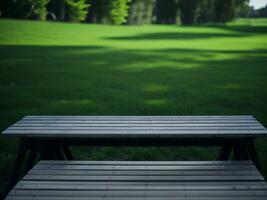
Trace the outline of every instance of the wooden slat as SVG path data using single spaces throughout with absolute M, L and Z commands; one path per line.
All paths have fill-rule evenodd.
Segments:
M 75 200 L 233 200 L 233 197 L 186 197 L 139 197 L 92 197 L 75 197 Z M 47 196 L 37 196 L 39 197 L 33 196 L 10 196 L 5 200 L 73 200 L 73 197 L 69 197 Z M 266 197 L 259 197 L 252 196 L 248 197 L 234 197 L 234 200 L 266 200 Z
M 107 196 L 112 197 L 144 197 L 148 196 L 153 197 L 176 197 L 178 196 L 186 198 L 191 196 L 192 197 L 215 197 L 219 196 L 224 197 L 226 196 L 235 197 L 254 196 L 267 197 L 267 190 L 210 190 L 193 190 L 185 191 L 187 190 L 181 191 L 162 190 L 154 191 L 149 190 L 141 191 L 140 190 L 134 191 L 125 191 L 107 190 L 103 191 L 99 190 L 90 191 L 82 190 L 41 190 L 35 189 L 37 190 L 18 190 L 14 189 L 16 190 L 12 190 L 10 194 L 14 195 L 29 196 L 70 196 L 74 198 L 83 196 L 88 197 L 103 197 Z
M 116 165 L 112 166 L 100 165 L 69 165 L 65 164 L 67 165 L 38 165 L 33 168 L 36 169 L 51 169 L 80 170 L 131 170 L 199 170 L 199 166 L 194 165 L 168 166 L 159 166 L 155 165 L 141 166 L 134 166 Z M 227 170 L 240 169 L 238 170 L 246 169 L 251 170 L 249 169 L 254 169 L 256 168 L 252 165 L 213 165 L 215 166 L 209 165 L 202 165 L 200 170 Z
M 167 137 L 171 138 L 176 137 L 187 138 L 198 137 L 253 137 L 267 135 L 267 130 L 252 116 L 27 116 L 3 132 L 4 135 L 22 136 L 33 137 L 53 137 L 90 138 L 105 138 L 132 137 L 136 138 L 143 137 Z
M 26 127 L 28 128 L 22 127 L 13 127 L 13 131 L 18 130 L 25 130 L 29 131 L 42 130 L 49 131 L 53 130 L 58 131 L 97 131 L 107 131 L 105 130 L 112 131 L 167 131 L 167 130 L 180 132 L 178 131 L 197 130 L 205 131 L 214 130 L 214 131 L 218 130 L 222 131 L 227 130 L 248 130 L 248 129 L 252 131 L 255 130 L 263 130 L 260 126 L 254 127 L 205 127 L 150 127 L 152 126 L 146 127 L 54 127 L 44 126 L 42 127 Z
M 225 115 L 221 116 L 26 116 L 22 119 L 52 119 L 50 118 L 56 119 L 60 118 L 61 119 L 74 119 L 72 118 L 79 119 L 139 119 L 137 120 L 144 119 L 226 119 L 224 118 L 231 119 L 256 119 L 252 116 L 248 115 Z
M 117 122 L 119 123 L 109 123 L 111 124 L 105 123 L 89 123 L 85 124 L 75 123 L 55 123 L 51 122 L 53 123 L 17 123 L 13 125 L 14 129 L 16 127 L 70 127 L 74 126 L 79 127 L 146 127 L 149 125 L 145 124 L 139 123 L 124 124 Z M 260 124 L 256 123 L 226 123 L 222 124 L 218 123 L 202 123 L 192 124 L 194 123 L 189 124 L 185 124 L 171 123 L 167 124 L 159 123 L 150 123 L 149 126 L 154 127 L 204 127 L 254 127 L 262 127 Z
M 178 176 L 172 175 L 168 176 L 160 175 L 161 176 L 145 175 L 141 176 L 135 175 L 124 175 L 126 176 L 114 175 L 107 176 L 101 175 L 93 175 L 91 176 L 85 175 L 34 175 L 27 174 L 24 178 L 25 181 L 30 180 L 54 180 L 75 181 L 109 181 L 107 180 L 114 181 L 247 181 L 264 180 L 262 176 L 260 175 L 253 175 L 255 174 L 247 175 L 208 175 L 210 176 L 205 175 L 201 176 L 201 175 L 182 176 Z
M 104 186 L 108 187 L 119 186 L 117 187 L 124 186 L 138 186 L 142 187 L 157 186 L 164 186 L 166 187 L 171 186 L 175 187 L 176 186 L 195 186 L 193 187 L 202 186 L 218 186 L 225 187 L 223 186 L 240 187 L 244 187 L 248 188 L 256 186 L 257 187 L 264 187 L 267 185 L 265 181 L 258 181 L 260 180 L 254 181 L 209 181 L 201 182 L 197 181 L 183 182 L 172 182 L 168 181 L 160 182 L 143 182 L 133 181 L 129 182 L 107 181 L 97 181 L 99 182 L 91 181 L 58 181 L 60 180 L 54 181 L 42 180 L 40 181 L 36 180 L 32 181 L 28 180 L 28 181 L 23 180 L 17 184 L 17 186 L 24 185 L 24 184 L 41 185 L 69 185 L 74 187 L 79 186 Z
M 48 190 L 55 189 L 55 188 L 63 190 L 101 190 L 105 191 L 106 190 L 133 191 L 140 190 L 138 191 L 151 190 L 151 191 L 160 190 L 174 191 L 179 190 L 183 191 L 186 190 L 234 190 L 232 189 L 241 190 L 267 190 L 267 184 L 263 184 L 251 185 L 249 183 L 246 185 L 240 185 L 236 184 L 228 185 L 206 185 L 208 184 L 203 185 L 197 184 L 199 185 L 187 185 L 185 182 L 184 185 L 173 185 L 169 183 L 171 185 L 147 185 L 143 184 L 135 185 L 127 184 L 127 183 L 119 185 L 102 185 L 84 184 L 84 182 L 79 182 L 79 186 L 77 183 L 73 185 L 71 184 L 62 184 L 62 182 L 51 182 L 47 183 L 39 181 L 37 184 L 37 181 L 25 181 L 16 185 L 16 190 L 23 190 L 35 188 L 37 189 Z
M 181 175 L 179 176 L 192 175 L 206 175 L 204 176 L 211 175 L 218 175 L 216 176 L 223 175 L 260 175 L 259 172 L 252 170 L 232 170 L 212 171 L 208 170 L 196 171 L 195 170 L 173 171 L 160 170 L 156 171 L 156 170 L 151 171 L 147 170 L 140 171 L 128 170 L 130 171 L 116 170 L 117 171 L 111 170 L 100 171 L 98 170 L 47 170 L 43 170 L 35 169 L 30 172 L 29 175 L 81 175 L 79 176 L 86 175 L 91 175 L 89 176 L 96 175 L 119 175 L 123 176 L 130 175 L 161 175 L 176 176 Z
M 98 200 L 152 200 L 209 200 L 213 199 L 228 200 L 232 199 L 243 200 L 257 199 L 262 200 L 267 197 L 267 185 L 255 166 L 250 161 L 141 161 L 137 162 L 133 161 L 52 161 L 41 161 L 18 183 L 8 196 L 7 199 L 19 199 L 23 200 L 28 199 L 38 199 L 42 200 L 47 199 L 74 199 L 81 200 L 85 199 Z
M 64 165 L 68 164 L 69 165 L 103 165 L 107 166 L 112 165 L 116 165 L 125 166 L 123 165 L 137 166 L 144 165 L 163 166 L 167 165 L 168 166 L 177 165 L 175 166 L 192 165 L 200 166 L 203 165 L 217 165 L 221 166 L 230 165 L 252 165 L 254 166 L 252 162 L 250 161 L 230 161 L 232 160 L 226 161 L 98 161 L 72 160 L 74 161 L 62 160 L 59 161 L 55 160 L 40 160 L 38 166 L 43 165 Z
M 7 130 L 6 129 L 5 134 L 10 133 L 10 134 L 14 133 L 21 134 L 59 134 L 57 135 L 64 134 L 78 134 L 76 135 L 83 134 L 96 135 L 97 137 L 97 134 L 102 135 L 100 134 L 111 135 L 123 135 L 121 136 L 128 134 L 138 135 L 138 134 L 142 135 L 147 134 L 154 135 L 167 134 L 171 135 L 188 134 L 186 135 L 194 134 L 199 135 L 204 134 L 265 134 L 266 130 L 195 130 L 163 130 L 127 130 L 123 129 L 117 130 L 54 130 L 56 129 L 48 130 L 36 130 L 28 129 L 18 130 L 14 129 L 16 130 Z

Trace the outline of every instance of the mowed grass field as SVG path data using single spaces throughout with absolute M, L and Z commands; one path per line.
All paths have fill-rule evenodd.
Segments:
M 0 132 L 25 115 L 244 115 L 253 115 L 267 127 L 267 19 L 247 20 L 242 19 L 224 26 L 191 26 L 186 27 L 171 25 L 130 26 L 118 26 L 79 24 L 75 24 L 6 20 L 0 20 Z M 217 148 L 112 148 L 73 148 L 74 152 L 77 159 L 140 160 L 205 160 L 216 159 Z M 0 179 L 3 188 L 15 158 L 18 143 L 15 139 L 0 137 Z M 267 177 L 267 138 L 257 140 L 257 148 L 264 171 Z

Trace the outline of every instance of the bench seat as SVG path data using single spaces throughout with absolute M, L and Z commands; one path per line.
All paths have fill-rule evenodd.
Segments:
M 244 200 L 266 200 L 267 194 L 267 185 L 260 173 L 250 161 L 40 161 L 36 166 L 27 173 L 24 177 L 13 189 L 5 199 L 10 200 L 75 200 L 160 200 Z

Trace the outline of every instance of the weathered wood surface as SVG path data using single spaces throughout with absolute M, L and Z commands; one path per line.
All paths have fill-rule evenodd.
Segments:
M 26 116 L 3 132 L 4 135 L 33 137 L 84 138 L 156 138 L 163 137 L 168 138 L 179 137 L 184 138 L 189 137 L 255 137 L 265 135 L 267 135 L 267 130 L 252 116 Z
M 260 173 L 250 161 L 161 161 L 154 162 L 152 161 L 96 161 L 40 161 L 15 187 L 8 195 L 7 200 L 45 200 L 43 199 L 52 200 L 72 199 L 83 200 L 87 199 L 92 200 L 198 200 L 230 200 L 234 199 L 241 200 L 265 200 L 267 195 L 267 185 Z

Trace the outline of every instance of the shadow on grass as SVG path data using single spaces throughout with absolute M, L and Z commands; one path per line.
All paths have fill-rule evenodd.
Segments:
M 265 125 L 267 125 L 266 103 L 267 95 L 266 86 L 267 82 L 266 78 L 267 74 L 266 65 L 267 61 L 266 50 L 232 51 L 222 51 L 187 49 L 135 50 L 118 49 L 98 46 L 0 46 L 0 59 L 1 67 L 0 92 L 1 96 L 0 103 L 0 129 L 2 130 L 22 116 L 31 114 L 44 115 L 50 115 L 54 114 L 61 115 L 194 115 L 249 114 L 253 115 Z M 139 159 L 166 159 L 166 155 L 169 155 L 168 159 L 180 160 L 187 156 L 192 159 L 208 159 L 214 154 L 214 150 L 199 151 L 196 155 L 195 148 L 180 157 L 181 149 L 162 151 L 161 147 L 151 151 L 144 149 L 138 149 Z M 104 149 L 102 154 L 92 150 L 88 155 L 86 151 L 81 153 L 84 159 L 90 157 L 97 159 L 107 158 L 116 159 L 120 155 L 124 158 L 136 158 L 132 150 L 126 149 L 120 151 Z M 265 140 L 261 140 L 258 145 L 265 176 L 267 175 L 267 164 Z M 1 138 L 0 152 L 12 152 L 13 146 L 8 144 Z M 126 156 L 128 150 L 132 152 L 131 156 Z
M 182 49 L 140 50 L 121 50 L 97 46 L 0 46 L 1 71 L 0 92 L 5 98 L 1 99 L 0 109 L 7 115 L 24 115 L 25 113 L 40 114 L 108 114 L 115 115 L 124 114 L 151 115 L 178 114 L 244 114 L 253 113 L 262 117 L 258 106 L 266 107 L 262 100 L 267 96 L 263 86 L 266 82 L 266 50 L 260 50 L 238 51 Z
M 168 32 L 164 32 L 160 33 L 152 33 L 140 34 L 131 36 L 117 37 L 108 37 L 104 39 L 123 40 L 187 40 L 202 39 L 217 38 L 221 38 L 238 37 L 247 36 L 244 34 L 238 33 L 234 34 L 228 33 L 230 34 L 216 33 L 196 33 L 188 32 L 190 33 L 184 32 L 182 33 L 176 32 L 171 33 L 173 32 L 166 33 Z
M 243 35 L 245 36 L 249 34 L 257 34 L 261 33 L 262 34 L 266 34 L 267 32 L 267 26 L 256 26 L 250 25 L 252 26 L 246 25 L 232 25 L 214 24 L 206 25 L 208 24 L 205 24 L 201 25 L 195 25 L 190 27 L 197 27 L 195 28 L 203 27 L 214 28 L 218 28 L 224 30 L 228 30 L 236 32 L 237 36 L 238 34 L 242 36 Z

